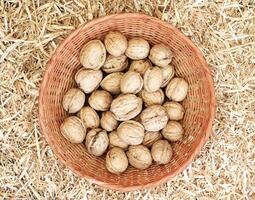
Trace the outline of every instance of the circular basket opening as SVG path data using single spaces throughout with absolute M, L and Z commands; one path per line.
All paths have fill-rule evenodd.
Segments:
M 111 15 L 94 20 L 79 28 L 67 37 L 57 49 L 47 65 L 47 68 L 41 85 L 39 101 L 39 117 L 42 131 L 46 139 L 56 155 L 66 166 L 76 173 L 85 178 L 104 187 L 125 191 L 135 190 L 158 185 L 170 179 L 185 169 L 198 153 L 208 138 L 211 132 L 212 123 L 215 112 L 215 100 L 213 82 L 207 65 L 201 53 L 194 44 L 177 29 L 166 23 L 156 18 L 141 14 L 127 14 Z M 149 41 L 151 45 L 158 43 L 163 43 L 169 46 L 173 53 L 174 57 L 172 63 L 175 68 L 177 76 L 181 76 L 187 80 L 190 87 L 187 97 L 183 102 L 186 112 L 183 120 L 183 124 L 185 132 L 183 140 L 172 145 L 174 152 L 173 158 L 169 164 L 165 165 L 158 165 L 154 164 L 146 170 L 139 170 L 129 167 L 127 171 L 120 175 L 111 174 L 106 170 L 103 157 L 96 157 L 89 154 L 86 150 L 84 144 L 72 144 L 63 137 L 60 132 L 60 125 L 67 114 L 62 107 L 62 100 L 63 96 L 67 90 L 75 85 L 73 77 L 77 70 L 82 67 L 79 61 L 79 53 L 83 45 L 87 42 L 93 39 L 102 39 L 105 34 L 113 29 L 121 32 L 130 38 L 137 36 L 142 37 Z

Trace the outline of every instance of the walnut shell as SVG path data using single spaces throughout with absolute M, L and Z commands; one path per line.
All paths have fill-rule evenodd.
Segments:
M 164 98 L 165 96 L 163 90 L 160 89 L 154 92 L 147 92 L 146 90 L 142 90 L 140 94 L 139 92 L 141 98 L 143 99 L 143 103 L 144 102 L 146 107 L 150 106 L 151 105 L 160 105 L 164 102 Z
M 126 56 L 124 55 L 120 55 L 122 56 L 115 57 L 111 55 L 109 55 L 106 59 L 106 60 L 103 66 L 102 65 L 102 70 L 106 72 L 107 73 L 119 72 L 125 70 L 128 66 L 128 60 Z
M 162 133 L 163 137 L 172 142 L 175 142 L 181 140 L 183 136 L 184 131 L 181 124 L 179 122 L 173 121 L 169 121 L 162 131 Z
M 132 71 L 138 72 L 141 76 L 143 76 L 148 68 L 152 67 L 152 65 L 150 61 L 148 60 L 150 59 L 143 59 L 141 60 L 136 60 L 132 61 L 132 64 L 131 62 L 129 70 Z
M 135 94 L 139 92 L 142 89 L 143 85 L 143 80 L 139 73 L 138 72 L 130 71 L 128 72 L 126 72 L 123 76 L 120 83 L 120 89 L 122 93 L 131 93 Z
M 132 145 L 137 145 L 142 143 L 144 135 L 144 127 L 138 122 L 131 120 L 127 120 L 129 121 L 122 122 L 117 129 L 117 133 L 120 138 L 121 139 L 127 143 L 127 144 Z
M 113 94 L 119 94 L 120 92 L 120 86 L 121 78 L 123 77 L 124 73 L 120 72 L 114 72 L 116 73 L 112 73 L 106 76 L 102 81 L 100 85 L 103 89 L 108 91 L 109 92 Z
M 96 111 L 92 108 L 88 106 L 86 107 L 84 107 L 79 111 L 78 116 L 82 121 L 86 128 L 95 128 L 99 127 L 99 122 L 100 120 L 98 115 Z
M 96 156 L 101 156 L 106 150 L 108 146 L 109 142 L 108 136 L 106 131 L 99 128 L 98 128 L 90 130 L 87 134 L 85 144 L 89 153 Z
M 172 61 L 172 57 L 173 57 L 172 53 L 168 46 L 167 46 L 163 44 L 156 44 L 151 48 L 149 58 L 154 64 L 161 67 L 165 67 Z
M 168 142 L 167 140 L 160 140 L 156 142 L 152 145 L 151 152 L 151 154 L 154 161 L 159 164 L 165 164 L 169 163 L 172 157 L 173 153 L 172 147 L 171 146 Z
M 111 105 L 110 110 L 114 115 L 115 118 L 119 121 L 123 121 L 131 119 L 135 117 L 141 112 L 142 108 L 142 99 L 133 94 L 123 94 L 113 100 Z
M 183 119 L 184 113 L 185 112 L 183 107 L 180 103 L 176 102 L 172 102 L 174 101 L 170 102 L 165 102 L 163 105 L 163 106 L 165 109 L 167 113 L 170 120 L 174 120 L 177 121 Z
M 152 105 L 143 110 L 140 117 L 141 118 L 141 122 L 146 130 L 149 131 L 158 131 L 162 129 L 166 126 L 168 119 L 167 113 L 163 107 L 164 106 L 156 105 Z
M 152 159 L 150 151 L 148 148 L 142 145 L 138 145 L 134 146 L 130 146 L 127 152 L 126 153 L 128 158 L 129 164 L 138 169 L 145 169 L 149 167 L 152 163 Z
M 150 46 L 148 42 L 144 39 L 142 38 L 137 37 L 130 39 L 128 42 L 128 46 L 125 53 L 127 57 L 134 60 L 138 60 L 146 58 L 148 55 L 150 50 Z
M 103 113 L 101 119 L 101 127 L 105 130 L 109 132 L 114 130 L 116 129 L 118 125 L 118 121 L 115 118 L 112 112 L 108 111 L 104 112 Z
M 70 116 L 65 119 L 64 120 L 60 127 L 60 130 L 62 134 L 66 139 L 72 143 L 82 143 L 85 138 L 86 134 L 86 127 L 84 126 L 82 122 L 78 117 L 74 116 Z
M 182 78 L 176 78 L 172 79 L 168 85 L 167 85 L 165 93 L 167 97 L 171 100 L 179 102 L 184 100 L 188 92 L 188 87 L 189 89 L 188 83 Z
M 162 134 L 161 136 L 160 132 L 156 131 L 146 131 L 145 134 L 143 141 L 143 143 L 142 144 L 148 147 L 148 148 L 152 146 L 155 142 L 161 139 L 162 139 Z
M 104 41 L 105 47 L 109 54 L 110 54 L 114 56 L 119 56 L 125 53 L 125 52 L 127 48 L 127 39 L 122 33 L 115 31 L 110 31 L 105 37 Z
M 163 77 L 161 69 L 158 67 L 150 67 L 152 68 L 148 68 L 144 75 L 144 89 L 148 91 L 149 92 L 154 92 L 160 89 L 161 86 L 163 81 Z
M 100 68 L 104 63 L 106 59 L 106 50 L 104 44 L 99 40 L 92 40 L 85 44 L 80 53 L 80 61 L 83 66 L 87 69 L 93 69 L 95 70 Z
M 109 142 L 111 146 L 119 147 L 125 150 L 128 146 L 128 144 L 119 137 L 116 131 L 114 131 L 110 133 L 109 136 Z
M 89 105 L 93 108 L 98 111 L 105 111 L 109 110 L 112 101 L 112 97 L 110 93 L 106 91 L 102 90 L 95 90 L 91 95 L 88 100 Z
M 91 70 L 81 69 L 76 73 L 75 78 L 75 80 L 79 88 L 81 88 L 84 92 L 85 93 L 90 93 L 92 92 L 99 87 L 99 85 L 103 77 L 103 74 L 101 70 Z
M 115 174 L 119 174 L 123 172 L 127 169 L 128 165 L 128 161 L 127 157 L 125 153 L 122 149 L 117 147 L 112 147 L 108 152 L 106 156 L 106 167 L 108 171 Z
M 162 88 L 166 86 L 167 86 L 167 85 L 174 76 L 175 74 L 174 67 L 171 65 L 167 65 L 166 67 L 162 68 L 161 68 L 163 79 L 163 81 L 161 87 Z
M 63 97 L 62 105 L 63 105 L 64 110 L 65 110 L 69 113 L 75 113 L 79 111 L 83 106 L 85 102 L 85 94 L 80 89 L 76 88 L 70 88 Z

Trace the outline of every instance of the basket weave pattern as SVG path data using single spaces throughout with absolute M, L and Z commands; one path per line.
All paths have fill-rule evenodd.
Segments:
M 74 31 L 57 49 L 48 63 L 47 68 L 41 86 L 39 101 L 39 117 L 42 131 L 46 139 L 54 152 L 63 163 L 72 170 L 81 176 L 95 183 L 108 188 L 126 191 L 145 188 L 158 185 L 170 179 L 185 169 L 188 165 L 198 153 L 208 138 L 211 132 L 212 121 L 214 117 L 215 109 L 215 100 L 213 84 L 209 69 L 202 55 L 195 45 L 179 31 L 170 25 L 156 18 L 140 14 L 125 13 L 103 17 L 92 21 Z M 174 154 L 170 163 L 166 165 L 158 165 L 154 164 L 146 170 L 139 170 L 129 167 L 127 171 L 120 175 L 110 174 L 105 167 L 104 158 L 92 156 L 86 150 L 84 144 L 72 144 L 65 139 L 60 132 L 60 125 L 67 114 L 62 107 L 62 100 L 63 96 L 68 89 L 75 86 L 74 79 L 74 75 L 77 70 L 82 67 L 79 61 L 79 53 L 83 45 L 87 42 L 93 39 L 102 39 L 107 32 L 113 30 L 117 30 L 129 37 L 139 36 L 149 41 L 150 44 L 163 43 L 169 46 L 174 55 L 172 63 L 175 68 L 177 76 L 181 76 L 187 80 L 190 86 L 188 94 L 183 104 L 186 111 L 183 122 L 185 133 L 184 139 L 172 145 L 174 150 Z

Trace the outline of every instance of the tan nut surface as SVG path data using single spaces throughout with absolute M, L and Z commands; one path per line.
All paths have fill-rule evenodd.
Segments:
M 84 107 L 79 111 L 78 116 L 82 121 L 86 128 L 95 128 L 99 127 L 99 124 L 100 120 L 98 115 L 96 111 L 92 108 L 88 106 Z
M 135 94 L 139 92 L 142 89 L 143 85 L 143 80 L 139 73 L 138 72 L 130 71 L 128 72 L 126 72 L 123 76 L 120 83 L 120 89 L 122 93 L 131 93 Z
M 142 38 L 137 37 L 130 39 L 128 42 L 128 46 L 125 53 L 127 57 L 134 60 L 138 60 L 146 58 L 148 55 L 150 50 L 150 46 L 148 42 L 144 39 Z
M 125 153 L 122 149 L 117 147 L 112 147 L 108 152 L 106 156 L 106 167 L 108 171 L 115 174 L 119 174 L 123 172 L 127 169 L 128 165 L 128 161 L 127 157 Z
M 100 68 L 104 63 L 106 59 L 106 50 L 104 44 L 99 40 L 92 40 L 85 44 L 80 53 L 80 61 L 83 66 L 87 69 L 93 69 L 95 70 Z
M 116 131 L 114 131 L 110 133 L 109 136 L 109 141 L 110 145 L 117 147 L 119 147 L 123 149 L 126 149 L 128 146 L 128 144 L 119 137 Z
M 171 101 L 172 102 L 165 102 L 163 105 L 163 106 L 165 109 L 167 113 L 170 120 L 175 120 L 177 121 L 183 119 L 184 113 L 185 111 L 183 107 L 180 103 Z
M 166 67 L 162 68 L 161 68 L 163 79 L 163 81 L 161 87 L 162 88 L 166 86 L 167 86 L 167 85 L 174 76 L 175 74 L 174 67 L 171 65 L 167 65 Z
M 160 89 L 161 86 L 163 81 L 163 77 L 161 69 L 158 67 L 150 67 L 152 68 L 148 68 L 144 75 L 144 89 L 149 92 L 154 92 Z
M 67 117 L 63 122 L 60 127 L 60 130 L 62 134 L 66 139 L 72 143 L 82 143 L 85 138 L 86 134 L 86 128 L 83 124 L 82 122 L 78 117 L 74 116 L 69 116 L 71 117 Z
M 78 87 L 82 89 L 84 93 L 90 93 L 97 89 L 103 77 L 103 74 L 101 70 L 95 70 L 81 69 L 76 73 L 75 78 L 75 80 L 78 86 Z
M 165 93 L 167 97 L 171 100 L 179 102 L 184 100 L 188 92 L 188 86 L 189 88 L 187 81 L 186 81 L 182 78 L 175 78 L 173 79 L 172 79 L 168 85 L 167 85 Z
M 131 146 L 129 147 L 127 152 L 126 153 L 128 158 L 129 164 L 138 169 L 145 169 L 149 167 L 152 163 L 152 159 L 150 151 L 148 148 L 142 145 L 134 145 L 136 146 Z
M 155 142 L 163 138 L 162 137 L 162 136 L 159 131 L 146 131 L 145 134 L 143 141 L 143 143 L 142 144 L 148 147 L 148 148 L 152 146 Z
M 108 111 L 102 113 L 101 122 L 100 120 L 101 124 L 101 127 L 105 130 L 109 132 L 115 130 L 117 127 L 118 126 L 118 122 L 115 118 L 112 112 Z
M 128 66 L 128 60 L 126 56 L 125 55 L 121 55 L 117 57 L 115 57 L 111 55 L 109 55 L 106 59 L 106 60 L 102 67 L 102 70 L 106 72 L 107 73 L 119 72 L 125 70 Z
M 144 127 L 138 122 L 131 120 L 127 120 L 129 121 L 122 122 L 117 129 L 117 133 L 120 138 L 121 139 L 127 143 L 127 144 L 132 145 L 137 145 L 142 143 L 144 136 Z
M 69 113 L 75 113 L 79 111 L 83 106 L 85 102 L 85 94 L 80 89 L 76 88 L 70 88 L 63 97 L 62 105 L 63 105 L 64 110 L 65 110 Z
M 122 33 L 115 31 L 110 31 L 105 37 L 104 41 L 105 47 L 108 53 L 114 56 L 119 56 L 125 53 L 125 52 L 127 48 L 127 39 Z
M 148 60 L 150 59 L 144 59 L 140 60 L 136 60 L 132 61 L 132 64 L 131 62 L 129 70 L 132 71 L 138 72 L 141 76 L 143 76 L 147 69 L 151 67 L 152 67 L 152 65 L 150 61 Z
M 109 109 L 112 101 L 112 97 L 110 93 L 106 91 L 102 90 L 95 90 L 91 95 L 88 100 L 89 105 L 93 108 L 98 111 L 105 111 Z
M 163 107 L 164 106 L 156 105 L 152 105 L 143 110 L 140 117 L 141 118 L 141 122 L 146 130 L 149 131 L 158 131 L 162 129 L 166 126 L 168 119 L 167 113 Z
M 141 112 L 142 108 L 142 99 L 133 94 L 123 94 L 113 100 L 111 105 L 110 110 L 114 115 L 115 118 L 120 121 L 123 121 L 131 119 L 135 117 Z
M 166 45 L 162 44 L 156 44 L 151 48 L 149 58 L 155 65 L 162 67 L 166 67 L 172 60 L 173 55 L 172 54 L 171 50 Z
M 106 150 L 108 146 L 109 142 L 108 136 L 106 131 L 99 128 L 98 128 L 90 130 L 87 134 L 85 144 L 89 153 L 96 156 L 101 156 Z
M 182 126 L 179 122 L 173 121 L 169 121 L 162 131 L 161 134 L 162 132 L 163 137 L 172 142 L 175 142 L 181 140 L 183 137 L 184 130 L 183 130 Z
M 151 154 L 154 161 L 159 164 L 165 164 L 169 163 L 172 157 L 173 153 L 172 147 L 171 146 L 167 140 L 160 140 L 156 142 L 152 145 L 151 152 Z
M 104 78 L 100 84 L 101 87 L 105 90 L 106 90 L 112 94 L 119 94 L 120 92 L 120 83 L 122 76 L 123 78 L 124 73 L 120 72 L 114 72 L 116 73 L 112 73 L 108 75 Z
M 164 93 L 162 89 L 160 89 L 154 92 L 147 92 L 146 90 L 142 90 L 140 94 L 140 96 L 143 100 L 143 103 L 144 101 L 146 107 L 150 106 L 151 105 L 161 105 L 164 101 L 164 97 L 165 97 Z

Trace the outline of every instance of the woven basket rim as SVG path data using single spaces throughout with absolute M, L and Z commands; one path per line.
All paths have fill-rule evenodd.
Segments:
M 194 43 L 178 29 L 168 23 L 163 21 L 158 18 L 150 16 L 145 14 L 137 13 L 120 13 L 116 14 L 113 14 L 97 18 L 92 20 L 87 23 L 82 25 L 70 33 L 60 44 L 56 49 L 47 63 L 46 67 L 41 84 L 39 92 L 39 117 L 40 129 L 49 145 L 59 160 L 68 168 L 75 173 L 82 177 L 91 182 L 99 185 L 106 188 L 121 191 L 131 191 L 153 187 L 157 186 L 164 183 L 180 173 L 187 168 L 199 153 L 211 134 L 212 132 L 212 126 L 215 115 L 216 109 L 216 100 L 214 86 L 212 77 L 211 72 L 205 59 L 202 53 Z M 85 29 L 94 25 L 100 22 L 105 21 L 112 18 L 117 18 L 120 17 L 142 17 L 147 19 L 156 21 L 160 25 L 162 25 L 173 30 L 179 34 L 185 42 L 189 44 L 198 58 L 200 59 L 203 64 L 202 66 L 205 71 L 206 76 L 210 85 L 210 91 L 211 95 L 210 104 L 210 114 L 208 123 L 206 128 L 205 137 L 200 141 L 192 155 L 187 159 L 183 165 L 178 168 L 173 174 L 169 174 L 160 179 L 156 181 L 150 182 L 147 184 L 141 185 L 137 185 L 125 187 L 122 186 L 109 184 L 98 180 L 90 176 L 83 174 L 79 171 L 77 171 L 74 167 L 69 165 L 61 156 L 61 151 L 53 142 L 46 133 L 46 128 L 43 122 L 42 123 L 42 118 L 44 115 L 42 107 L 43 101 L 43 93 L 44 89 L 47 84 L 47 80 L 50 75 L 49 71 L 55 58 L 54 55 L 58 53 L 69 41 L 69 40 L 80 32 L 80 30 Z

